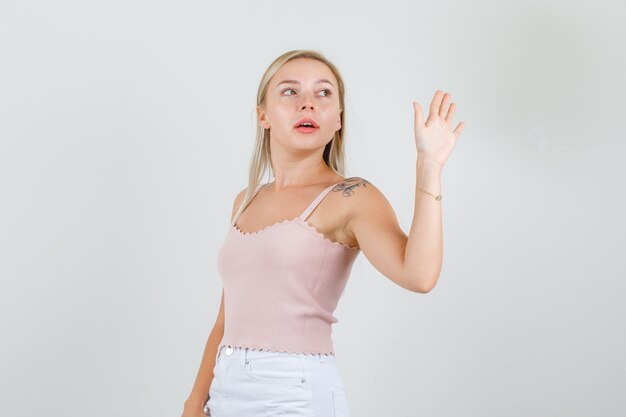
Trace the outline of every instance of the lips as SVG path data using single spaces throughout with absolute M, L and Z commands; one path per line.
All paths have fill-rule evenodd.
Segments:
M 315 120 L 308 118 L 303 118 L 294 125 L 294 128 L 296 128 L 300 127 L 303 123 L 307 122 L 310 123 L 313 128 L 318 128 L 319 126 Z

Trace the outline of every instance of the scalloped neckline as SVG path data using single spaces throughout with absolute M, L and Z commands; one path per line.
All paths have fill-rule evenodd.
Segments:
M 331 240 L 324 235 L 306 221 L 302 220 L 300 216 L 292 219 L 287 219 L 273 223 L 257 231 L 253 232 L 245 232 L 239 229 L 235 222 L 232 226 L 231 229 L 243 237 L 252 237 L 261 233 L 269 229 L 285 223 L 295 223 L 300 224 L 311 231 L 317 236 L 326 242 L 332 245 L 335 245 L 356 253 L 360 251 L 360 248 L 350 246 L 350 245 L 340 242 Z

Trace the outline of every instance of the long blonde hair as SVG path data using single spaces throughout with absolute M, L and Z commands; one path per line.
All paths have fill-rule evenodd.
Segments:
M 278 57 L 272 62 L 263 75 L 258 90 L 256 103 L 258 107 L 265 103 L 266 92 L 271 79 L 284 64 L 296 58 L 308 58 L 317 60 L 325 64 L 333 72 L 338 84 L 338 95 L 341 112 L 340 114 L 341 128 L 335 132 L 333 139 L 326 146 L 323 153 L 323 158 L 326 164 L 338 174 L 345 176 L 345 152 L 344 147 L 345 121 L 345 110 L 344 101 L 345 89 L 342 77 L 336 66 L 324 57 L 322 53 L 314 50 L 291 50 Z M 243 200 L 234 216 L 233 220 L 238 218 L 252 198 L 256 189 L 261 182 L 262 175 L 269 170 L 273 176 L 270 154 L 270 132 L 257 122 L 257 128 L 256 139 L 249 167 L 248 187 L 245 192 Z

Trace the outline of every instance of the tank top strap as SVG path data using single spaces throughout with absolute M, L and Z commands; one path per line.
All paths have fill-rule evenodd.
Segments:
M 311 212 L 317 207 L 326 195 L 330 192 L 332 188 L 338 184 L 340 184 L 343 180 L 342 181 L 335 183 L 321 191 L 320 193 L 304 211 L 299 217 L 302 221 L 305 221 L 308 217 Z
M 251 202 L 254 198 L 258 192 L 261 188 L 267 185 L 267 183 L 265 184 L 259 184 L 256 188 L 250 200 L 237 216 L 232 220 L 231 225 L 231 226 L 235 226 L 236 223 L 243 212 Z

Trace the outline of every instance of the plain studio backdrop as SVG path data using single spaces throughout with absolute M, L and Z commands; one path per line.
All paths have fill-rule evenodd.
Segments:
M 255 131 L 255 98 L 262 73 L 277 56 L 291 49 L 318 49 L 339 67 L 346 81 L 347 176 L 362 176 L 379 188 L 391 203 L 406 234 L 413 218 L 416 155 L 411 101 L 417 100 L 426 112 L 436 88 L 450 92 L 458 108 L 454 122 L 467 124 L 442 172 L 444 265 L 436 287 L 428 294 L 411 293 L 388 280 L 360 254 L 335 314 L 333 340 L 353 416 L 448 417 L 612 417 L 626 414 L 625 180 L 624 78 L 626 32 L 615 2 L 532 1 L 528 2 L 314 2 L 272 1 L 223 4 L 199 1 L 0 1 L 0 325 L 0 416 L 178 416 L 191 389 L 208 335 L 218 312 L 222 284 L 216 270 L 217 251 L 225 236 L 235 194 L 245 187 Z

